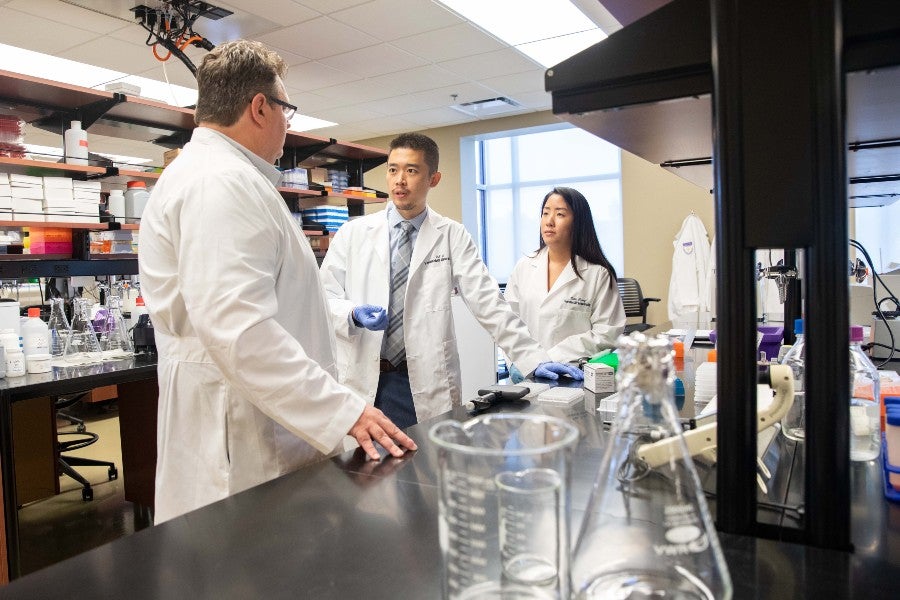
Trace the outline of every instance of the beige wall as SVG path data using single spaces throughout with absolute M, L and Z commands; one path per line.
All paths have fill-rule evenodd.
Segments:
M 648 322 L 659 323 L 668 320 L 666 306 L 673 248 L 672 243 L 685 217 L 693 210 L 701 219 L 712 237 L 714 220 L 713 198 L 708 192 L 638 157 L 622 151 L 622 181 L 625 275 L 639 280 L 645 295 L 662 298 L 662 302 L 651 304 Z M 459 141 L 461 137 L 555 123 L 559 120 L 548 111 L 421 131 L 436 141 L 441 151 L 440 169 L 442 181 L 429 195 L 429 205 L 442 214 L 457 220 L 462 220 Z M 383 165 L 366 173 L 366 186 L 384 191 L 386 170 Z M 363 144 L 386 149 L 393 136 L 356 141 Z M 382 203 L 368 206 L 369 212 L 383 208 Z

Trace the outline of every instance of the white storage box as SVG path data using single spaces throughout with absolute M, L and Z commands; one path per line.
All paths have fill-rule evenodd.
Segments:
M 584 374 L 584 388 L 595 393 L 607 393 L 616 391 L 615 373 L 612 367 L 601 363 L 586 363 L 583 368 Z

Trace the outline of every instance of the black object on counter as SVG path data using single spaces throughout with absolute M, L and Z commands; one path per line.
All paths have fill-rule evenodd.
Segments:
M 145 352 L 156 353 L 155 338 L 154 329 L 149 314 L 143 314 L 139 316 L 138 321 L 133 329 L 133 339 L 135 352 Z

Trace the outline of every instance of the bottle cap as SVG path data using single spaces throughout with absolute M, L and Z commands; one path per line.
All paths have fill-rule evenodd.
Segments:
M 713 362 L 711 363 L 717 362 L 717 351 L 714 349 L 708 351 L 707 356 L 707 362 Z
M 135 300 L 135 305 L 138 306 L 145 306 L 145 304 L 144 300 L 142 296 L 138 296 Z
M 797 318 L 794 323 L 794 335 L 800 335 L 804 333 L 804 320 L 801 318 Z
M 862 342 L 864 339 L 863 331 L 863 327 L 858 325 L 852 325 L 850 328 L 850 342 L 854 343 L 857 342 Z
M 126 186 L 130 189 L 135 188 L 146 188 L 146 183 L 143 181 L 139 181 L 136 180 L 132 181 L 128 181 Z
M 684 357 L 684 343 L 681 341 L 674 341 L 673 346 L 675 357 Z
M 900 411 L 892 410 L 887 412 L 886 419 L 886 424 L 893 426 L 900 426 Z
M 40 318 L 40 315 L 41 309 L 37 307 L 31 307 L 33 308 L 28 308 L 27 312 L 27 316 L 30 318 Z

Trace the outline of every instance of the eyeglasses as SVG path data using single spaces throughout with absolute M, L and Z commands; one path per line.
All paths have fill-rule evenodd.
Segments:
M 285 117 L 287 121 L 291 120 L 298 110 L 298 107 L 287 102 L 271 96 L 267 96 L 268 100 L 277 104 L 281 106 Z

